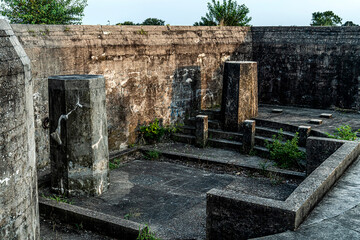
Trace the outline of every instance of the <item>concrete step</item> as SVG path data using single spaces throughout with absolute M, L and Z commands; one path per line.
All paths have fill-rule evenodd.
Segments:
M 256 126 L 256 131 L 255 135 L 258 136 L 270 138 L 275 135 L 277 136 L 279 134 L 279 130 L 272 129 L 272 128 Z M 295 135 L 294 133 L 286 131 L 283 131 L 283 139 L 286 140 L 291 140 Z
M 195 144 L 195 136 L 182 134 L 177 133 L 173 133 L 175 134 L 172 134 L 172 138 L 174 141 L 188 144 Z
M 209 129 L 209 138 L 212 139 L 222 139 L 232 141 L 242 142 L 243 136 L 243 134 L 234 132 L 227 132 L 219 130 L 211 129 Z
M 253 152 L 254 151 L 255 151 L 257 156 L 261 156 L 265 158 L 269 158 L 270 154 L 269 150 L 267 148 L 259 146 L 254 146 Z
M 210 120 L 209 119 L 208 124 L 209 129 L 221 129 L 221 125 L 219 121 L 215 120 Z M 195 126 L 195 118 L 190 118 L 186 120 L 185 119 L 185 124 L 191 126 Z
M 242 144 L 241 142 L 231 141 L 223 139 L 209 139 L 208 141 L 208 145 L 215 148 L 220 148 L 224 149 L 233 150 L 241 151 L 242 149 Z
M 190 126 L 186 125 L 178 128 L 178 133 L 188 135 L 195 135 L 195 128 L 194 126 Z
M 284 131 L 290 132 L 292 133 L 296 133 L 298 129 L 298 127 L 293 125 L 283 123 L 275 122 L 270 121 L 261 119 L 254 118 L 254 119 L 256 122 L 256 126 L 258 127 L 262 127 L 269 128 L 277 130 L 277 131 L 281 129 Z
M 263 137 L 259 136 L 255 136 L 255 146 L 263 147 L 266 148 L 266 142 L 272 143 L 273 141 L 273 139 L 271 138 Z M 303 152 L 306 152 L 306 148 L 300 147 L 299 146 L 299 150 Z M 282 143 L 285 143 L 285 141 L 282 141 Z
M 221 118 L 221 111 L 218 109 L 214 109 L 216 110 L 205 110 L 197 111 L 193 117 L 195 117 L 197 115 L 207 115 L 209 118 L 209 120 L 219 120 L 220 122 Z

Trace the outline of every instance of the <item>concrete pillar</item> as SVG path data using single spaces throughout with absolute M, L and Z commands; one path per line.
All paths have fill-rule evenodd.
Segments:
M 196 116 L 196 130 L 195 134 L 196 138 L 196 146 L 200 147 L 202 148 L 206 146 L 208 139 L 208 116 L 204 115 L 200 115 Z
M 99 195 L 106 191 L 109 185 L 108 152 L 108 145 L 107 122 L 105 103 L 105 81 L 103 76 L 97 75 L 71 75 L 67 76 L 57 76 L 49 77 L 49 107 L 50 129 L 50 151 L 52 178 L 52 189 L 57 192 L 68 195 Z
M 33 90 L 30 63 L 30 61 L 18 40 L 14 34 L 10 25 L 4 20 L 0 20 L 0 111 L 0 239 L 40 239 L 36 164 L 34 129 Z
M 249 153 L 253 150 L 255 143 L 255 135 L 256 125 L 255 121 L 251 120 L 246 120 L 243 125 L 243 152 L 245 153 Z
M 238 131 L 244 121 L 257 116 L 258 112 L 258 90 L 257 67 L 257 62 L 241 62 L 229 61 L 225 62 L 224 73 L 222 103 L 223 129 L 229 131 Z
M 299 126 L 298 129 L 298 134 L 299 140 L 298 145 L 302 147 L 305 147 L 306 145 L 307 139 L 310 135 L 311 131 L 311 127 L 309 126 Z

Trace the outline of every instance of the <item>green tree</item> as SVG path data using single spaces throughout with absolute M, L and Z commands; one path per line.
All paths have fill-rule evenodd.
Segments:
M 141 22 L 141 25 L 164 25 L 165 23 L 165 21 L 160 19 L 154 18 L 148 18 L 144 20 L 142 24 Z
M 249 22 L 250 22 L 252 18 L 247 16 L 249 14 L 249 10 L 244 4 L 240 5 L 234 0 L 223 0 L 222 4 L 220 1 L 212 0 L 212 3 L 208 2 L 208 13 L 206 13 L 205 17 L 201 17 L 201 21 L 194 24 L 194 26 L 247 26 Z
M 345 22 L 342 26 L 360 26 L 356 24 L 351 21 L 349 21 Z
M 84 15 L 84 10 L 87 5 L 87 0 L 1 0 L 0 10 L 0 14 L 4 16 L 9 19 L 10 23 L 25 24 L 81 24 L 82 19 Z
M 115 25 L 139 25 L 131 21 L 126 21 L 122 23 L 118 23 Z
M 323 12 L 314 12 L 312 15 L 312 19 L 311 26 L 334 26 L 338 25 L 342 23 L 342 19 L 331 11 L 327 11 Z

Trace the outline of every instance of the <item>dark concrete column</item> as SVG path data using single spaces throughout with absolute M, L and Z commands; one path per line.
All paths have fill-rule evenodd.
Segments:
M 224 130 L 231 131 L 238 131 L 245 120 L 250 119 L 257 116 L 258 112 L 258 90 L 257 67 L 257 62 L 241 62 L 229 61 L 225 62 L 223 86 L 222 106 L 223 126 Z
M 299 146 L 304 147 L 306 146 L 307 139 L 310 135 L 311 131 L 311 127 L 309 126 L 300 126 L 299 125 L 297 133 L 298 131 L 299 143 L 298 141 Z
M 196 146 L 201 147 L 203 147 L 202 148 L 206 146 L 208 139 L 208 116 L 204 115 L 199 115 L 197 116 L 196 117 L 196 131 L 195 136 L 196 134 Z
M 99 195 L 106 191 L 109 186 L 107 121 L 105 103 L 105 81 L 102 75 L 70 75 L 68 76 L 54 76 L 49 78 L 49 87 L 50 145 L 50 151 L 52 178 L 52 189 L 62 194 L 73 195 Z
M 255 133 L 256 125 L 255 121 L 251 120 L 246 120 L 243 125 L 243 152 L 245 153 L 249 153 L 253 150 L 255 143 Z

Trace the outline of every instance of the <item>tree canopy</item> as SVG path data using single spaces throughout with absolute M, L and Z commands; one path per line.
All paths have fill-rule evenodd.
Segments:
M 118 25 L 165 25 L 165 21 L 157 18 L 149 18 L 145 19 L 142 23 L 135 23 L 131 21 L 124 21 L 126 22 L 115 24 Z
M 341 26 L 360 26 L 356 24 L 351 21 L 347 21 Z
M 311 26 L 336 26 L 342 23 L 342 19 L 331 11 L 326 11 L 324 12 L 314 12 L 312 15 L 312 19 Z
M 220 1 L 212 0 L 212 2 L 208 2 L 207 6 L 208 8 L 208 13 L 206 13 L 205 17 L 201 17 L 201 21 L 194 24 L 194 26 L 246 26 L 250 22 L 252 18 L 247 16 L 249 14 L 249 10 L 244 4 L 240 5 L 234 0 L 223 0 L 222 4 Z
M 84 10 L 87 5 L 87 0 L 1 0 L 0 10 L 0 14 L 4 16 L 9 19 L 10 23 L 25 24 L 81 24 L 82 19 L 84 15 Z
M 165 21 L 160 19 L 154 18 L 147 18 L 146 21 L 145 19 L 141 25 L 164 25 L 165 23 Z

